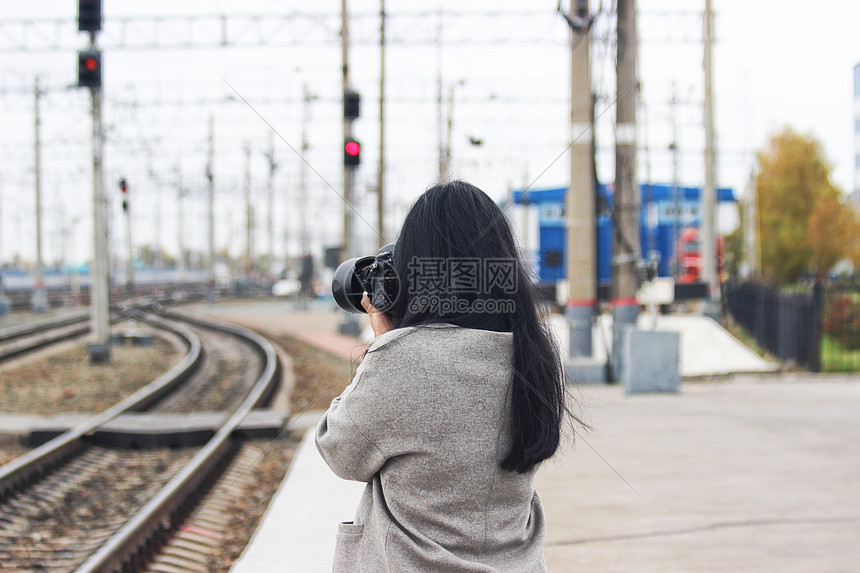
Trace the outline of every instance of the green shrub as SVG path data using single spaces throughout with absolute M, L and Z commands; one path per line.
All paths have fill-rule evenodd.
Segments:
M 860 350 L 860 304 L 848 296 L 842 295 L 830 298 L 826 303 L 823 324 L 824 331 L 834 337 L 845 348 L 851 350 Z

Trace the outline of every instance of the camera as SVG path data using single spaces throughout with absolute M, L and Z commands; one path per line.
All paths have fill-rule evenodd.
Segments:
M 335 301 L 343 309 L 352 313 L 367 313 L 361 304 L 362 294 L 367 291 L 372 305 L 382 312 L 389 310 L 398 296 L 400 287 L 393 263 L 394 243 L 381 248 L 375 256 L 368 256 L 350 259 L 342 263 L 335 271 L 332 282 L 332 290 Z

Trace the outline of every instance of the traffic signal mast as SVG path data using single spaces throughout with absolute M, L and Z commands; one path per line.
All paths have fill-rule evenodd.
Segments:
M 89 47 L 78 54 L 78 86 L 88 88 L 91 92 L 93 176 L 93 262 L 90 272 L 90 316 L 92 343 L 87 346 L 91 362 L 108 362 L 110 357 L 109 290 L 109 274 L 107 216 L 107 202 L 104 197 L 102 156 L 103 152 L 103 138 L 101 106 L 102 80 L 102 59 L 96 43 L 96 37 L 102 26 L 102 0 L 78 0 L 78 30 L 89 34 Z M 127 202 L 124 198 L 124 208 L 127 209 Z

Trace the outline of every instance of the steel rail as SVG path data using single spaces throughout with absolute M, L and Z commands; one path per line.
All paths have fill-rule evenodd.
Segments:
M 0 344 L 14 339 L 59 327 L 73 324 L 87 320 L 89 314 L 89 310 L 81 310 L 58 318 L 30 322 L 16 326 L 7 328 L 0 330 Z
M 114 572 L 130 570 L 145 564 L 149 557 L 162 545 L 168 532 L 178 526 L 201 485 L 226 458 L 233 446 L 232 434 L 253 407 L 266 403 L 276 388 L 280 370 L 280 363 L 274 347 L 270 342 L 258 334 L 244 327 L 203 318 L 177 311 L 163 311 L 164 316 L 183 320 L 196 325 L 227 332 L 251 342 L 264 360 L 263 371 L 243 401 L 233 412 L 212 438 L 170 482 L 97 551 L 77 569 L 75 573 Z
M 155 380 L 101 413 L 15 459 L 4 466 L 0 466 L 0 500 L 31 483 L 83 447 L 84 438 L 94 432 L 97 428 L 123 413 L 144 409 L 172 390 L 190 376 L 201 363 L 203 356 L 201 341 L 191 330 L 181 325 L 162 322 L 159 327 L 173 332 L 182 338 L 188 349 L 183 359 Z

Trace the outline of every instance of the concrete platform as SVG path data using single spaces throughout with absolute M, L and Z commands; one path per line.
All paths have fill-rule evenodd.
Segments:
M 681 370 L 686 379 L 679 394 L 626 394 L 621 386 L 573 386 L 578 410 L 595 428 L 538 470 L 537 485 L 547 514 L 546 557 L 550 572 L 762 572 L 855 571 L 860 559 L 860 434 L 860 377 L 766 374 L 777 368 L 744 347 L 709 318 L 691 317 L 659 317 L 657 328 L 681 332 Z M 330 572 L 337 523 L 352 519 L 364 484 L 338 480 L 323 463 L 308 432 L 280 489 L 251 544 L 232 570 L 239 573 L 297 572 Z M 271 313 L 266 320 L 274 324 L 297 323 Z M 709 375 L 726 377 L 721 382 L 689 382 Z M 561 339 L 566 336 L 565 323 L 552 324 Z M 311 413 L 302 415 L 303 426 L 313 428 Z M 744 371 L 761 373 L 754 375 L 731 374 Z
M 100 445 L 129 448 L 181 447 L 198 446 L 207 442 L 226 419 L 228 414 L 219 412 L 203 412 L 179 414 L 165 413 L 132 413 L 120 415 L 99 428 L 93 435 L 93 440 Z M 29 446 L 35 447 L 89 420 L 91 415 L 83 413 L 70 413 L 44 418 L 36 416 L 10 415 L 0 416 L 0 432 L 20 435 Z M 253 410 L 245 418 L 236 431 L 239 436 L 250 438 L 276 438 L 286 425 L 289 417 L 286 412 L 271 410 Z
M 860 559 L 860 421 L 860 379 L 803 377 L 794 379 L 749 378 L 731 382 L 688 384 L 683 393 L 626 396 L 619 386 L 578 386 L 579 407 L 595 429 L 541 468 L 536 481 L 547 515 L 546 557 L 550 572 L 764 572 L 855 571 Z M 250 546 L 231 571 L 238 573 L 300 572 L 330 572 L 337 522 L 351 520 L 364 484 L 339 480 L 327 468 L 314 447 L 312 432 L 307 432 L 289 473 Z
M 579 400 L 595 431 L 538 471 L 537 486 L 546 508 L 548 537 L 545 553 L 550 571 L 643 572 L 769 572 L 856 571 L 860 558 L 860 419 L 860 378 L 787 377 L 739 377 L 733 382 L 686 384 L 682 393 L 623 396 L 620 388 L 592 386 L 580 388 Z
M 778 364 L 766 360 L 737 340 L 713 319 L 700 315 L 657 315 L 655 327 L 654 317 L 640 313 L 636 327 L 645 330 L 651 329 L 680 333 L 680 373 L 683 378 L 723 376 L 740 373 L 766 373 L 778 370 Z M 604 363 L 612 345 L 612 316 L 603 314 L 598 320 L 592 335 L 593 358 L 600 363 Z M 563 354 L 567 355 L 569 335 L 566 319 L 558 314 L 551 317 L 551 325 Z

